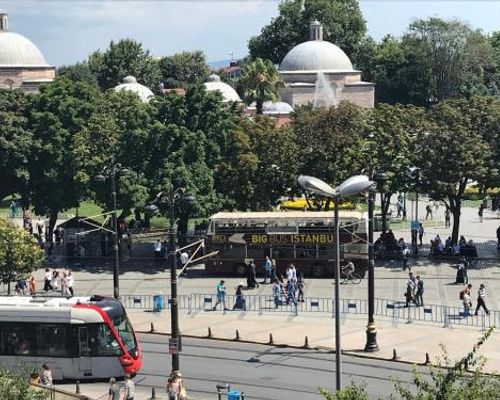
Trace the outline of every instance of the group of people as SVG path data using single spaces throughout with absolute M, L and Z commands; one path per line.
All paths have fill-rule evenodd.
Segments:
M 464 309 L 465 315 L 471 315 L 470 311 L 473 307 L 472 300 L 472 292 L 473 284 L 468 284 L 459 292 L 459 298 L 462 302 Z M 481 283 L 478 290 L 477 297 L 477 303 L 474 315 L 478 315 L 479 308 L 483 308 L 486 314 L 489 314 L 489 311 L 486 305 L 486 287 L 484 283 Z
M 418 275 L 414 276 L 413 272 L 409 272 L 406 290 L 405 295 L 405 307 L 409 307 L 410 303 L 414 303 L 418 307 L 423 306 L 424 282 L 422 278 Z
M 48 387 L 52 387 L 53 385 L 53 381 L 52 372 L 50 368 L 45 362 L 42 366 L 42 373 L 34 372 L 30 375 L 30 379 L 29 383 L 32 384 L 43 385 Z
M 432 256 L 449 256 L 456 257 L 460 256 L 470 258 L 477 258 L 478 255 L 476 246 L 472 239 L 467 241 L 463 235 L 460 238 L 458 242 L 453 242 L 451 236 L 449 236 L 444 243 L 438 234 L 435 238 L 430 240 L 431 247 L 430 251 Z
M 75 282 L 74 277 L 71 270 L 67 269 L 68 270 L 59 271 L 59 269 L 55 268 L 51 271 L 50 268 L 45 268 L 44 279 L 44 290 L 47 294 L 48 291 L 60 291 L 63 296 L 74 296 L 74 286 Z
M 108 400 L 134 400 L 135 396 L 135 384 L 132 380 L 130 374 L 126 374 L 124 377 L 124 382 L 122 386 L 118 385 L 115 378 L 111 378 L 109 382 L 108 396 Z M 176 398 L 176 400 L 181 400 L 181 398 Z M 121 392 L 123 392 L 123 397 L 121 396 Z
M 37 288 L 35 276 L 31 274 L 28 278 L 21 278 L 16 282 L 15 289 L 16 294 L 20 295 L 24 295 L 28 294 L 31 295 L 35 295 L 36 293 Z

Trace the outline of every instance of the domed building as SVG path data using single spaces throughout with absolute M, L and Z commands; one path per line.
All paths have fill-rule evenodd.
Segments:
M 212 74 L 208 76 L 208 77 L 204 85 L 207 91 L 218 91 L 222 94 L 224 103 L 235 102 L 241 102 L 241 99 L 235 89 L 228 84 L 222 82 L 220 77 L 216 74 Z
M 8 14 L 0 10 L 0 89 L 20 89 L 26 92 L 37 92 L 42 84 L 52 82 L 55 77 L 55 68 L 47 63 L 43 55 L 36 45 L 28 39 L 22 35 L 8 30 Z
M 337 46 L 332 43 L 323 40 L 323 27 L 317 20 L 310 24 L 310 40 L 304 43 L 299 44 L 289 51 L 280 64 L 279 71 L 286 86 L 280 90 L 281 99 L 293 107 L 309 103 L 319 106 L 335 106 L 341 101 L 349 101 L 362 107 L 374 107 L 374 98 L 375 84 L 361 81 L 361 71 L 355 70 L 348 56 Z
M 137 79 L 133 76 L 128 76 L 123 79 L 123 83 L 118 85 L 114 89 L 115 92 L 125 91 L 129 91 L 134 93 L 138 95 L 142 102 L 148 103 L 154 95 L 152 91 L 147 87 L 137 82 Z

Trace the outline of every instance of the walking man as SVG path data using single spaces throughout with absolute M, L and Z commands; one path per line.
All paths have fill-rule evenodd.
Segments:
M 214 312 L 216 310 L 218 305 L 222 303 L 224 311 L 226 311 L 229 309 L 226 307 L 225 298 L 226 292 L 225 281 L 221 280 L 219 284 L 216 287 L 217 297 L 217 301 L 214 306 L 213 308 Z
M 47 268 L 45 269 L 44 282 L 44 290 L 46 293 L 50 290 L 52 289 L 51 284 L 52 274 L 49 268 Z
M 407 286 L 405 296 L 406 301 L 405 303 L 405 307 L 409 307 L 410 302 L 414 302 L 415 300 L 415 294 L 416 282 L 413 273 L 409 272 L 409 277 L 407 282 Z
M 471 292 L 472 288 L 472 284 L 469 284 L 461 291 L 459 296 L 463 303 L 465 315 L 471 315 L 470 312 L 471 307 L 472 309 Z
M 475 315 L 478 315 L 478 310 L 479 312 L 480 307 L 482 307 L 487 315 L 489 315 L 489 311 L 485 303 L 486 295 L 485 285 L 481 283 L 478 292 L 477 304 L 475 312 Z
M 430 204 L 430 203 L 426 205 L 426 215 L 425 219 L 427 220 L 429 217 L 429 215 L 432 220 L 433 218 L 433 213 L 432 208 Z
M 423 306 L 423 299 L 424 287 L 424 283 L 420 276 L 418 274 L 416 277 L 417 288 L 416 289 L 416 306 L 419 307 Z
M 135 385 L 131 378 L 130 374 L 126 374 L 125 376 L 125 380 L 124 384 L 125 388 L 125 395 L 124 399 L 127 400 L 134 400 L 135 392 Z
M 424 245 L 423 244 L 422 242 L 424 234 L 424 229 L 422 223 L 419 223 L 419 229 L 418 231 L 420 246 Z
M 278 308 L 282 303 L 281 296 L 282 298 L 282 290 L 281 285 L 279 281 L 275 281 L 273 287 L 273 293 L 275 308 Z
M 110 384 L 108 392 L 108 400 L 120 400 L 120 391 L 119 387 L 116 382 L 116 379 L 114 378 L 110 378 L 109 383 Z
M 445 228 L 449 228 L 451 225 L 451 210 L 447 207 L 446 206 L 445 215 Z
M 286 303 L 288 306 L 291 300 L 295 307 L 296 309 L 297 307 L 297 302 L 295 294 L 296 294 L 296 288 L 295 283 L 293 280 L 289 280 L 287 283 L 287 299 Z
M 264 264 L 264 280 L 260 283 L 262 284 L 266 284 L 267 282 L 267 278 L 269 277 L 271 283 L 272 279 L 272 264 L 270 259 L 267 255 Z

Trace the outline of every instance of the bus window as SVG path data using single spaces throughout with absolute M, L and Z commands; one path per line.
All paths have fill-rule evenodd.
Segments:
M 10 324 L 4 324 L 0 333 L 2 346 L 0 346 L 0 354 L 7 355 L 33 355 L 34 350 L 33 331 L 27 326 L 23 327 L 19 326 L 24 324 L 18 324 L 14 325 Z
M 46 325 L 42 324 L 37 326 L 36 331 L 38 354 L 40 356 L 68 356 L 66 334 L 66 327 L 61 325 Z

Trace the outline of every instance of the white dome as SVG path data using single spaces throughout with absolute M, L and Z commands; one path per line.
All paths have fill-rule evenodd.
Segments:
M 147 103 L 154 95 L 152 91 L 147 87 L 141 84 L 137 83 L 137 79 L 132 76 L 128 76 L 123 79 L 123 83 L 115 87 L 114 90 L 115 92 L 126 91 L 130 91 L 136 93 L 140 98 L 143 102 Z
M 320 40 L 313 40 L 299 44 L 294 47 L 284 58 L 279 69 L 282 72 L 294 71 L 292 72 L 305 71 L 344 72 L 353 71 L 353 67 L 351 62 L 345 53 L 337 46 L 329 42 Z
M 41 52 L 35 44 L 25 37 L 23 35 L 5 30 L 0 30 L 0 67 L 10 67 L 41 66 L 45 67 L 49 66 Z
M 290 114 L 294 112 L 294 111 L 293 107 L 289 104 L 285 102 L 265 102 L 263 105 L 263 113 L 266 114 Z
M 222 94 L 224 102 L 241 102 L 241 99 L 233 87 L 221 81 L 219 75 L 213 74 L 208 77 L 207 82 L 204 83 L 205 87 L 207 91 L 218 91 Z

